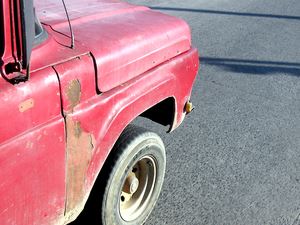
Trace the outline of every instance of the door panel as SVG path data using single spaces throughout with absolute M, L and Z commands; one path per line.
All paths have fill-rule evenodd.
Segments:
M 65 139 L 64 120 L 61 114 L 61 108 L 59 86 L 58 80 L 55 72 L 52 68 L 48 68 L 42 71 L 32 73 L 29 81 L 14 86 L 7 82 L 0 76 L 0 187 L 0 217 L 1 225 L 12 224 L 54 224 L 63 217 L 65 200 Z

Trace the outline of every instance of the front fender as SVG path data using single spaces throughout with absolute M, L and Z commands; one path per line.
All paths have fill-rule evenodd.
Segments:
M 193 49 L 188 52 L 181 55 L 109 91 L 78 102 L 78 104 L 73 106 L 66 114 L 67 140 L 67 156 L 72 159 L 69 163 L 80 163 L 75 167 L 68 165 L 72 168 L 69 172 L 73 177 L 68 177 L 68 182 L 72 182 L 74 187 L 71 191 L 70 196 L 77 196 L 76 199 L 68 199 L 73 202 L 70 211 L 72 218 L 81 211 L 72 212 L 72 209 L 82 209 L 90 191 L 100 171 L 114 144 L 126 126 L 145 111 L 168 98 L 173 98 L 175 101 L 175 111 L 173 121 L 172 130 L 179 126 L 185 115 L 184 106 L 190 97 L 192 85 L 195 79 L 198 67 L 198 57 L 197 50 Z M 79 167 L 82 172 L 77 172 Z M 77 198 L 81 195 L 81 199 Z M 83 151 L 82 147 L 86 148 Z

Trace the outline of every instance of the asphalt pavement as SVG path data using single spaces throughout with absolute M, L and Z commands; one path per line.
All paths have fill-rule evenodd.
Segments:
M 235 0 L 187 0 L 183 1 L 173 0 L 129 0 L 129 2 L 149 6 L 156 10 L 183 18 L 191 25 L 193 37 L 193 45 L 199 48 L 201 65 L 198 78 L 194 86 L 192 99 L 196 109 L 177 130 L 170 134 L 165 134 L 156 126 L 151 123 L 146 124 L 161 134 L 167 148 L 167 172 L 163 189 L 158 203 L 146 224 L 151 225 L 219 225 L 223 224 L 252 225 L 300 225 L 300 0 L 249 0 L 245 1 Z

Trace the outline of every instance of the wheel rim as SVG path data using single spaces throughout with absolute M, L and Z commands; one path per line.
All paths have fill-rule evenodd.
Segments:
M 121 217 L 126 221 L 130 221 L 134 220 L 140 216 L 144 211 L 153 193 L 156 181 L 157 170 L 157 166 L 156 162 L 152 156 L 148 155 L 141 158 L 132 166 L 130 171 L 127 175 L 123 184 L 120 195 L 119 208 Z

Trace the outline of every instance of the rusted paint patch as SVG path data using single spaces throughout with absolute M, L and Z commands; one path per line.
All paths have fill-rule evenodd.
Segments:
M 32 99 L 29 99 L 19 104 L 19 111 L 23 113 L 24 112 L 34 107 L 34 99 L 30 98 Z
M 82 205 L 85 200 L 86 186 L 85 186 L 87 170 L 91 159 L 95 141 L 93 135 L 82 130 L 80 122 L 74 121 L 69 117 L 67 115 L 66 119 L 67 137 L 67 196 L 66 213 L 66 217 L 69 218 L 75 214 L 79 213 L 78 210 L 81 210 Z
M 67 87 L 66 93 L 68 100 L 70 104 L 71 109 L 72 109 L 77 105 L 79 104 L 81 96 L 81 86 L 79 80 L 75 79 L 77 80 L 72 80 Z
M 82 130 L 81 127 L 80 122 L 76 121 L 78 122 L 74 122 L 74 135 L 76 138 L 80 138 L 81 134 L 82 134 Z

